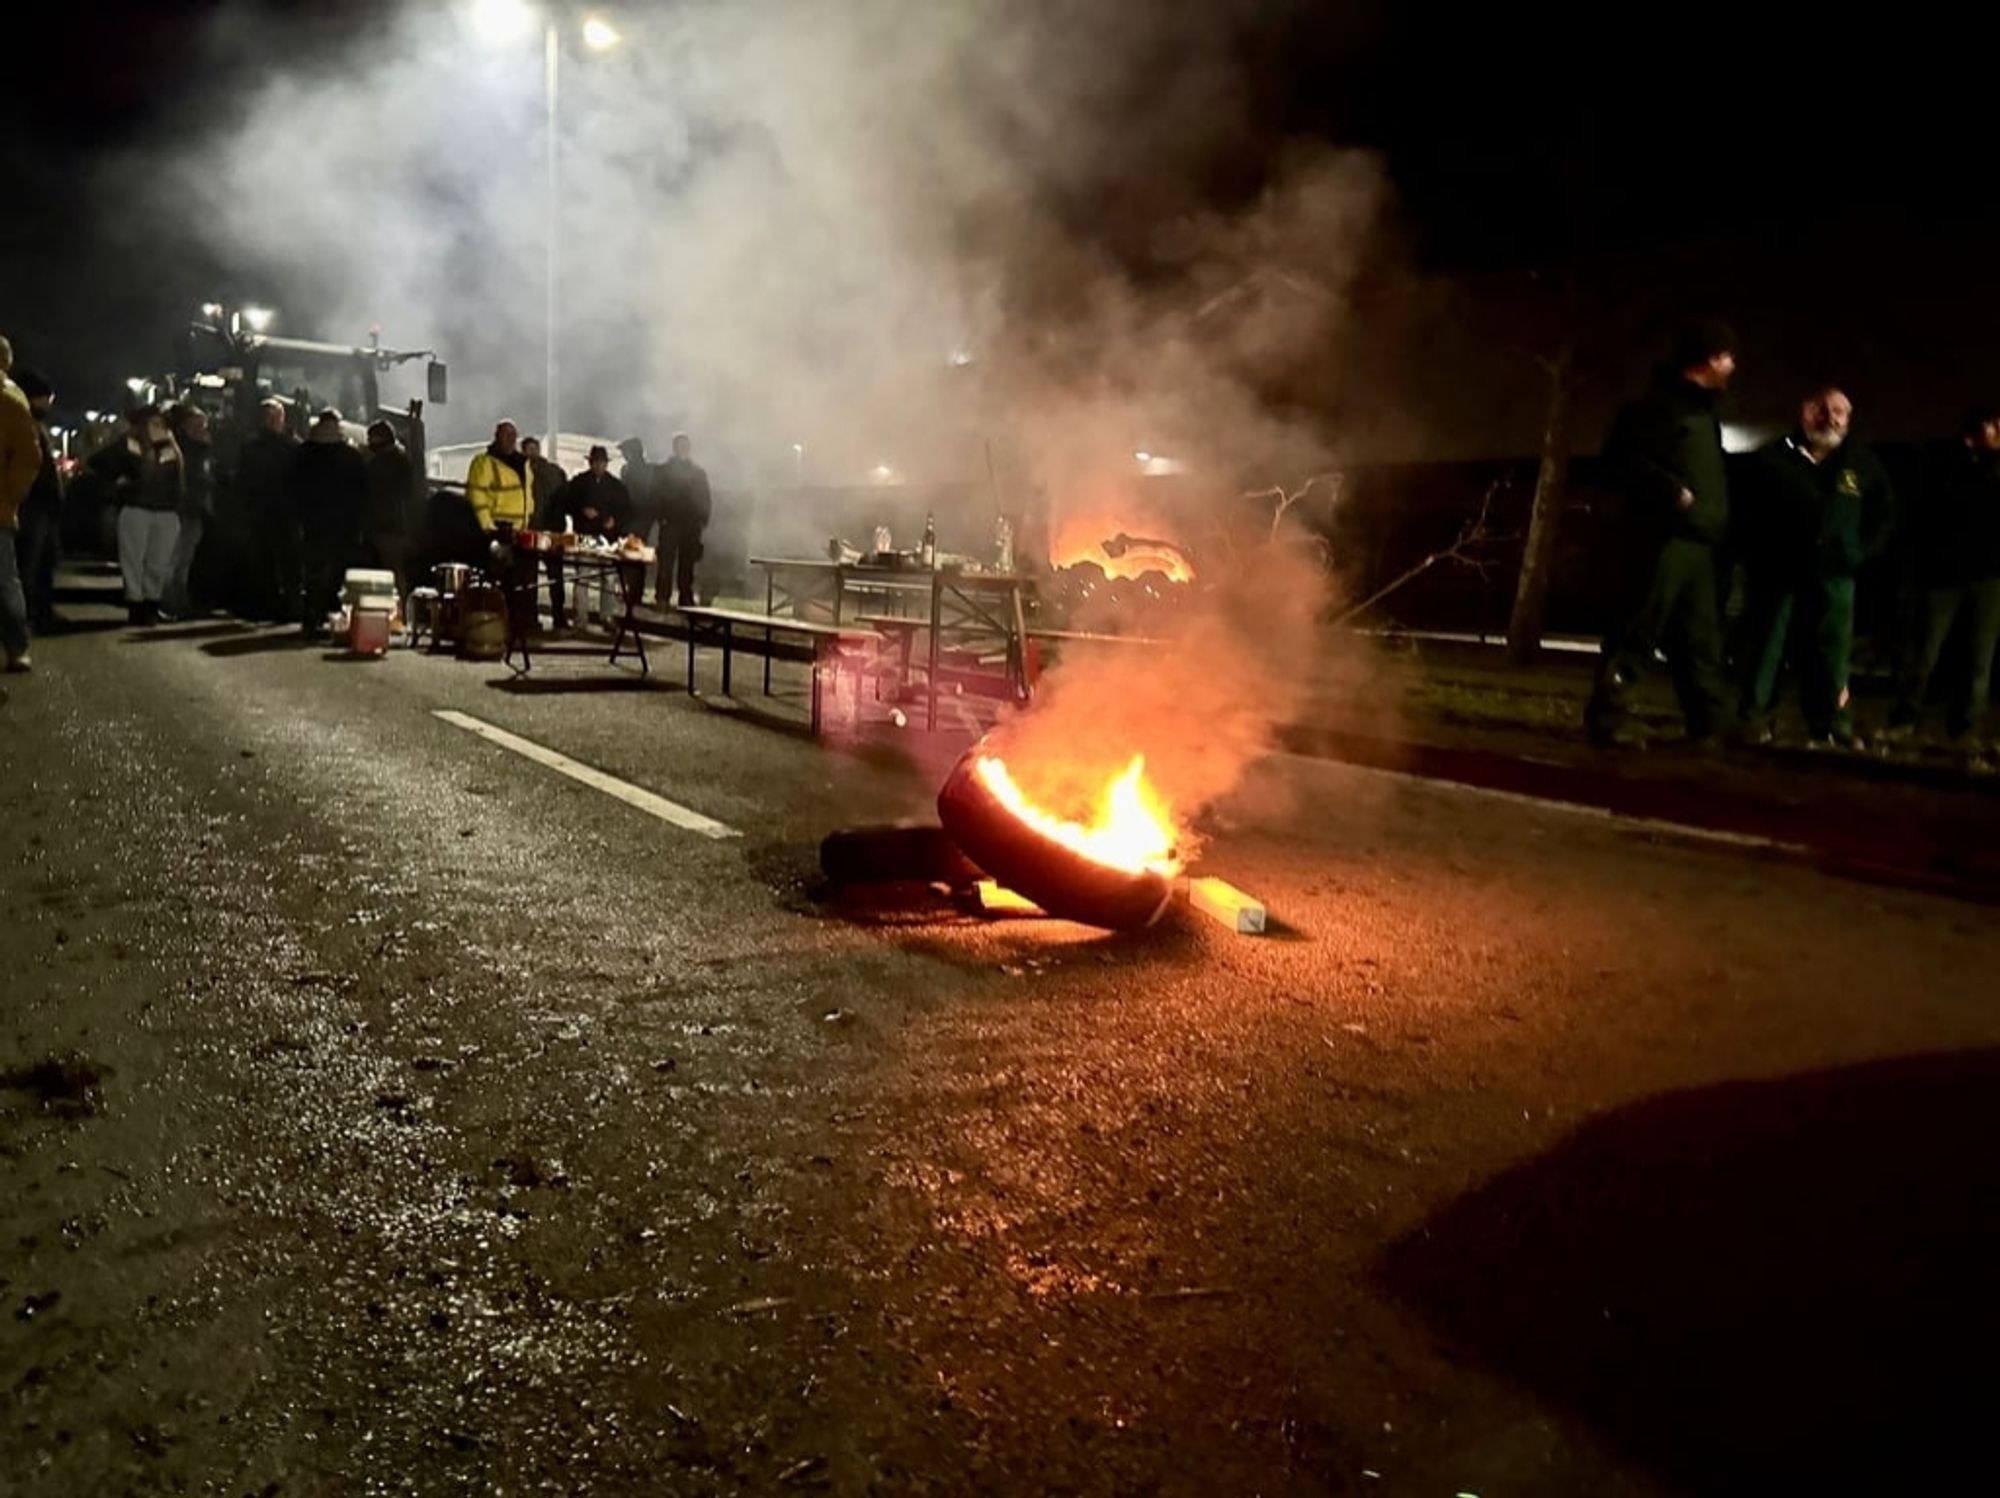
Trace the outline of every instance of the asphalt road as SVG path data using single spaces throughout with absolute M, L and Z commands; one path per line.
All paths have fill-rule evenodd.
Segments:
M 670 689 L 627 690 L 590 663 L 548 662 L 521 691 L 497 668 L 405 655 L 356 664 L 220 622 L 141 633 L 111 627 L 48 640 L 0 713 L 0 1308 L 0 1492 L 1129 1493 L 1600 1494 L 1943 1491 L 1985 1453 L 2000 1263 L 2000 923 L 1985 905 L 1840 879 L 1749 850 L 1307 758 L 1266 760 L 1217 827 L 1203 864 L 1267 900 L 1274 931 L 1240 938 L 1182 912 L 1142 937 L 965 916 L 924 893 L 832 899 L 814 877 L 818 838 L 838 826 L 922 813 L 955 743 L 828 747 Z M 551 772 L 435 715 L 465 713 L 655 792 L 741 833 L 713 840 Z

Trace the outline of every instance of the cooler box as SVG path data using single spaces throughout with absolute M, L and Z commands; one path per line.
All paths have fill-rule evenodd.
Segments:
M 394 598 L 398 592 L 395 574 L 390 570 L 356 568 L 345 571 L 342 601 L 350 610 L 381 597 Z

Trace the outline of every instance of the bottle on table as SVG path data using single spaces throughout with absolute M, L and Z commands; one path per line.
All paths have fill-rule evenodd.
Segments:
M 936 568 L 936 530 L 934 513 L 927 513 L 921 551 L 922 565 L 926 568 Z

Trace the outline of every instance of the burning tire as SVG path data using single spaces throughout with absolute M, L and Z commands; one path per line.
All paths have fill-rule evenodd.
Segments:
M 1107 849 L 1098 833 L 1029 808 L 1001 762 L 976 746 L 958 762 L 938 795 L 938 811 L 944 827 L 968 858 L 1000 884 L 1032 901 L 1050 915 L 1113 930 L 1139 929 L 1155 923 L 1171 899 L 1175 868 L 1170 849 Z M 1136 783 L 1144 762 L 1136 760 L 1107 799 L 1116 804 L 1119 786 Z

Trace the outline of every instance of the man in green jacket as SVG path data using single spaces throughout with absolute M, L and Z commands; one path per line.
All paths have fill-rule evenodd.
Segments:
M 1855 577 L 1862 563 L 1884 549 L 1893 522 L 1894 500 L 1888 475 L 1867 448 L 1850 437 L 1853 403 L 1838 387 L 1824 387 L 1803 400 L 1797 430 L 1756 450 L 1741 473 L 1734 520 L 1748 581 L 1739 709 L 1747 735 L 1757 743 L 1770 741 L 1769 713 L 1781 668 L 1788 658 L 1799 674 L 1802 709 L 1812 743 L 1859 749 L 1865 745 L 1853 729 L 1848 688 L 1854 617 Z
M 1644 741 L 1629 720 L 1629 691 L 1665 648 L 1689 737 L 1699 744 L 1725 727 L 1729 699 L 1723 681 L 1715 546 L 1727 532 L 1730 500 L 1716 401 L 1735 371 L 1734 331 L 1715 318 L 1690 321 L 1677 335 L 1671 360 L 1657 372 L 1651 389 L 1619 414 L 1603 454 L 1612 485 L 1624 501 L 1618 561 L 1624 574 L 1623 617 L 1608 634 L 1584 722 L 1592 741 L 1601 746 L 1640 746 Z

